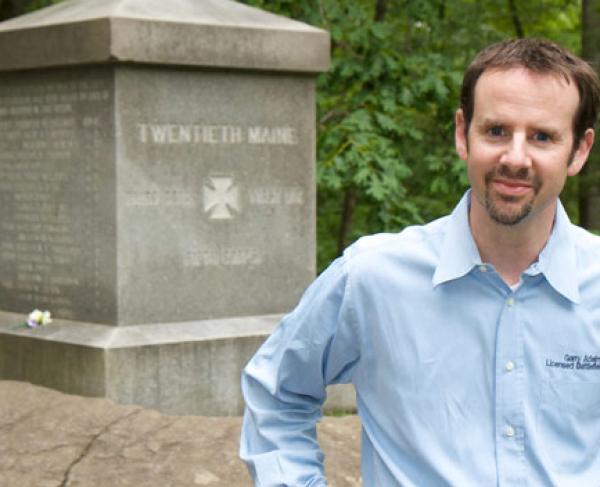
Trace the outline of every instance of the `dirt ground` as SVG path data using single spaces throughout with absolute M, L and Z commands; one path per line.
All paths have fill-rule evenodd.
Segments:
M 218 486 L 252 486 L 245 465 L 238 459 L 238 449 L 241 417 L 226 417 L 168 416 L 136 406 L 123 406 L 108 400 L 68 395 L 22 382 L 0 381 L 0 487 L 73 487 L 77 486 L 104 487 L 133 486 L 139 487 Z M 318 429 L 318 437 L 326 456 L 325 466 L 330 487 L 352 487 L 361 485 L 359 474 L 360 424 L 355 415 L 340 417 L 325 417 Z

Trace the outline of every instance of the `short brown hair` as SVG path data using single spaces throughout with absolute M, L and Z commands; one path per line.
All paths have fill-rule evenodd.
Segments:
M 570 83 L 572 79 L 578 88 L 579 96 L 579 104 L 573 122 L 574 142 L 578 142 L 588 128 L 593 128 L 596 122 L 600 101 L 600 85 L 597 74 L 590 65 L 566 49 L 548 40 L 528 38 L 530 39 L 514 39 L 490 45 L 478 54 L 465 71 L 461 90 L 460 101 L 465 121 L 465 130 L 468 131 L 474 110 L 474 94 L 477 81 L 484 71 L 491 69 L 508 69 L 516 67 L 522 67 L 539 74 L 552 74 L 564 77 Z

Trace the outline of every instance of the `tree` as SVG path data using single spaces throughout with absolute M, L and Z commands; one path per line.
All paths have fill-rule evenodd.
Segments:
M 318 210 L 319 268 L 323 268 L 347 244 L 362 234 L 380 231 L 395 231 L 407 225 L 427 221 L 447 213 L 467 186 L 464 164 L 454 154 L 453 122 L 463 70 L 474 54 L 489 43 L 514 36 L 540 36 L 552 39 L 575 51 L 579 50 L 579 2 L 575 0 L 548 0 L 533 2 L 514 0 L 435 0 L 423 1 L 355 0 L 349 3 L 338 0 L 301 1 L 281 0 L 246 0 L 251 4 L 322 27 L 330 31 L 332 39 L 332 67 L 318 78 Z M 576 216 L 575 188 L 570 187 L 567 193 L 569 210 Z

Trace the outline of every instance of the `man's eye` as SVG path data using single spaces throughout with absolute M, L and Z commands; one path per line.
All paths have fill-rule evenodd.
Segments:
M 488 132 L 491 136 L 497 137 L 505 135 L 505 132 L 503 128 L 499 126 L 494 126 L 489 129 Z
M 537 141 L 542 142 L 550 141 L 551 139 L 550 135 L 546 133 L 542 132 L 538 132 L 534 134 L 533 139 Z

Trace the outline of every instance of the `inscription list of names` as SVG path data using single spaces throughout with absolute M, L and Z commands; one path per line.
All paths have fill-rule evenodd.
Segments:
M 102 134 L 107 103 L 111 95 L 107 80 L 88 78 L 73 80 L 57 76 L 45 81 L 30 78 L 28 83 L 18 78 L 3 79 L 0 94 L 0 269 L 0 308 L 19 311 L 40 307 L 51 309 L 56 316 L 68 319 L 81 319 L 83 314 L 89 313 L 91 318 L 103 306 L 98 276 L 101 267 L 98 234 L 94 219 L 100 197 L 99 190 L 106 164 L 101 164 L 106 150 Z

